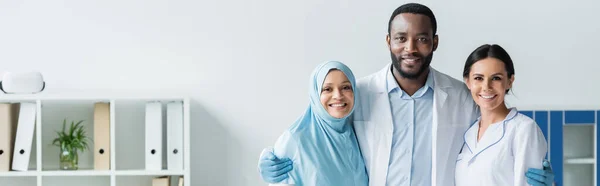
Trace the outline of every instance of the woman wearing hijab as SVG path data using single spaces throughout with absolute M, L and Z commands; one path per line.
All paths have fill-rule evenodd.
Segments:
M 466 84 L 474 100 L 481 110 L 481 115 L 464 134 L 465 142 L 457 159 L 455 173 L 456 186 L 484 185 L 497 186 L 511 185 L 516 186 L 524 186 L 529 184 L 542 185 L 547 180 L 534 180 L 526 177 L 527 167 L 542 169 L 542 163 L 547 152 L 547 143 L 540 129 L 534 120 L 518 112 L 516 108 L 508 108 L 503 100 L 513 84 L 515 71 L 513 63 L 507 52 L 498 45 L 485 45 L 481 46 L 471 53 L 465 64 L 463 75 Z
M 293 184 L 300 186 L 333 185 L 356 186 L 368 186 L 368 179 L 365 166 L 352 125 L 352 120 L 351 116 L 354 110 L 357 95 L 354 75 L 348 67 L 341 62 L 330 61 L 319 65 L 313 72 L 311 76 L 309 89 L 310 103 L 303 115 L 288 129 L 278 139 L 274 147 L 274 154 L 279 158 L 288 158 L 292 160 L 294 168 L 288 173 L 289 178 L 280 183 Z

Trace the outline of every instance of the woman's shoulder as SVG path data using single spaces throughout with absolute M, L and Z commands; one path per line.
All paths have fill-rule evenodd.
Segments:
M 535 121 L 536 120 L 534 120 L 528 116 L 521 113 L 517 113 L 515 117 L 508 122 L 509 126 L 509 127 L 514 128 L 516 132 L 520 132 L 518 131 L 525 132 L 534 130 L 539 129 L 539 127 Z
M 547 144 L 546 139 L 541 129 L 537 123 L 530 117 L 520 113 L 512 120 L 514 121 L 510 123 L 512 128 L 513 144 L 522 148 L 526 147 L 529 148 L 529 147 L 537 149 L 544 152 L 547 151 Z

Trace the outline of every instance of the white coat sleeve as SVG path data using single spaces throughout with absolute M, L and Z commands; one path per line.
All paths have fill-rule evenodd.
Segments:
M 526 121 L 519 123 L 517 128 L 516 128 L 514 140 L 512 144 L 513 148 L 512 147 L 514 158 L 514 186 L 528 186 L 527 179 L 525 174 L 529 168 L 543 169 L 543 165 L 542 164 L 547 152 L 547 143 L 545 139 L 543 134 L 537 124 L 532 120 L 526 120 Z
M 273 150 L 274 153 L 277 158 L 289 158 L 293 163 L 293 168 L 288 174 L 288 178 L 278 183 L 287 184 L 295 184 L 295 179 L 299 179 L 300 175 L 299 176 L 297 170 L 302 168 L 297 166 L 300 160 L 298 160 L 298 147 L 295 140 L 287 129 L 278 139 L 275 144 Z

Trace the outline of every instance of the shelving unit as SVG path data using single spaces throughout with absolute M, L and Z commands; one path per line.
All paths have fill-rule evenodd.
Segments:
M 191 186 L 190 167 L 190 100 L 184 97 L 113 96 L 85 96 L 77 95 L 73 96 L 57 95 L 0 95 L 0 103 L 32 102 L 37 105 L 37 112 L 34 137 L 30 159 L 29 170 L 21 172 L 17 171 L 0 172 L 0 185 L 37 186 L 73 186 L 85 184 L 91 186 L 142 186 L 151 185 L 152 178 L 162 176 L 174 176 L 173 186 L 179 176 L 184 176 L 184 185 Z M 63 119 L 67 118 L 67 122 L 83 120 L 84 127 L 89 137 L 93 139 L 94 131 L 94 106 L 95 102 L 103 102 L 110 103 L 110 170 L 94 170 L 93 141 L 89 150 L 79 154 L 79 169 L 73 171 L 59 170 L 59 148 L 50 144 L 56 136 L 56 131 L 62 130 Z M 144 159 L 145 153 L 145 103 L 153 101 L 161 102 L 163 106 L 163 161 L 162 170 L 153 171 L 145 170 L 145 163 Z M 180 100 L 183 104 L 183 148 L 184 166 L 182 170 L 168 170 L 167 163 L 167 140 L 166 103 Z
M 557 186 L 582 185 L 600 185 L 597 180 L 600 173 L 597 168 L 598 145 L 597 136 L 599 131 L 598 122 L 598 110 L 528 110 L 520 112 L 534 119 L 540 127 L 548 142 L 549 146 L 549 152 L 548 156 L 555 174 L 555 181 Z

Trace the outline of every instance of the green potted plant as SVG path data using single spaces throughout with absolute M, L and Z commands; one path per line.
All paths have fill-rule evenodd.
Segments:
M 85 120 L 81 120 L 76 123 L 72 121 L 67 132 L 67 122 L 66 117 L 63 122 L 63 126 L 62 131 L 56 131 L 58 137 L 53 140 L 52 144 L 60 148 L 60 170 L 78 170 L 78 151 L 82 152 L 89 148 L 89 141 L 91 141 L 83 127 L 82 122 Z

